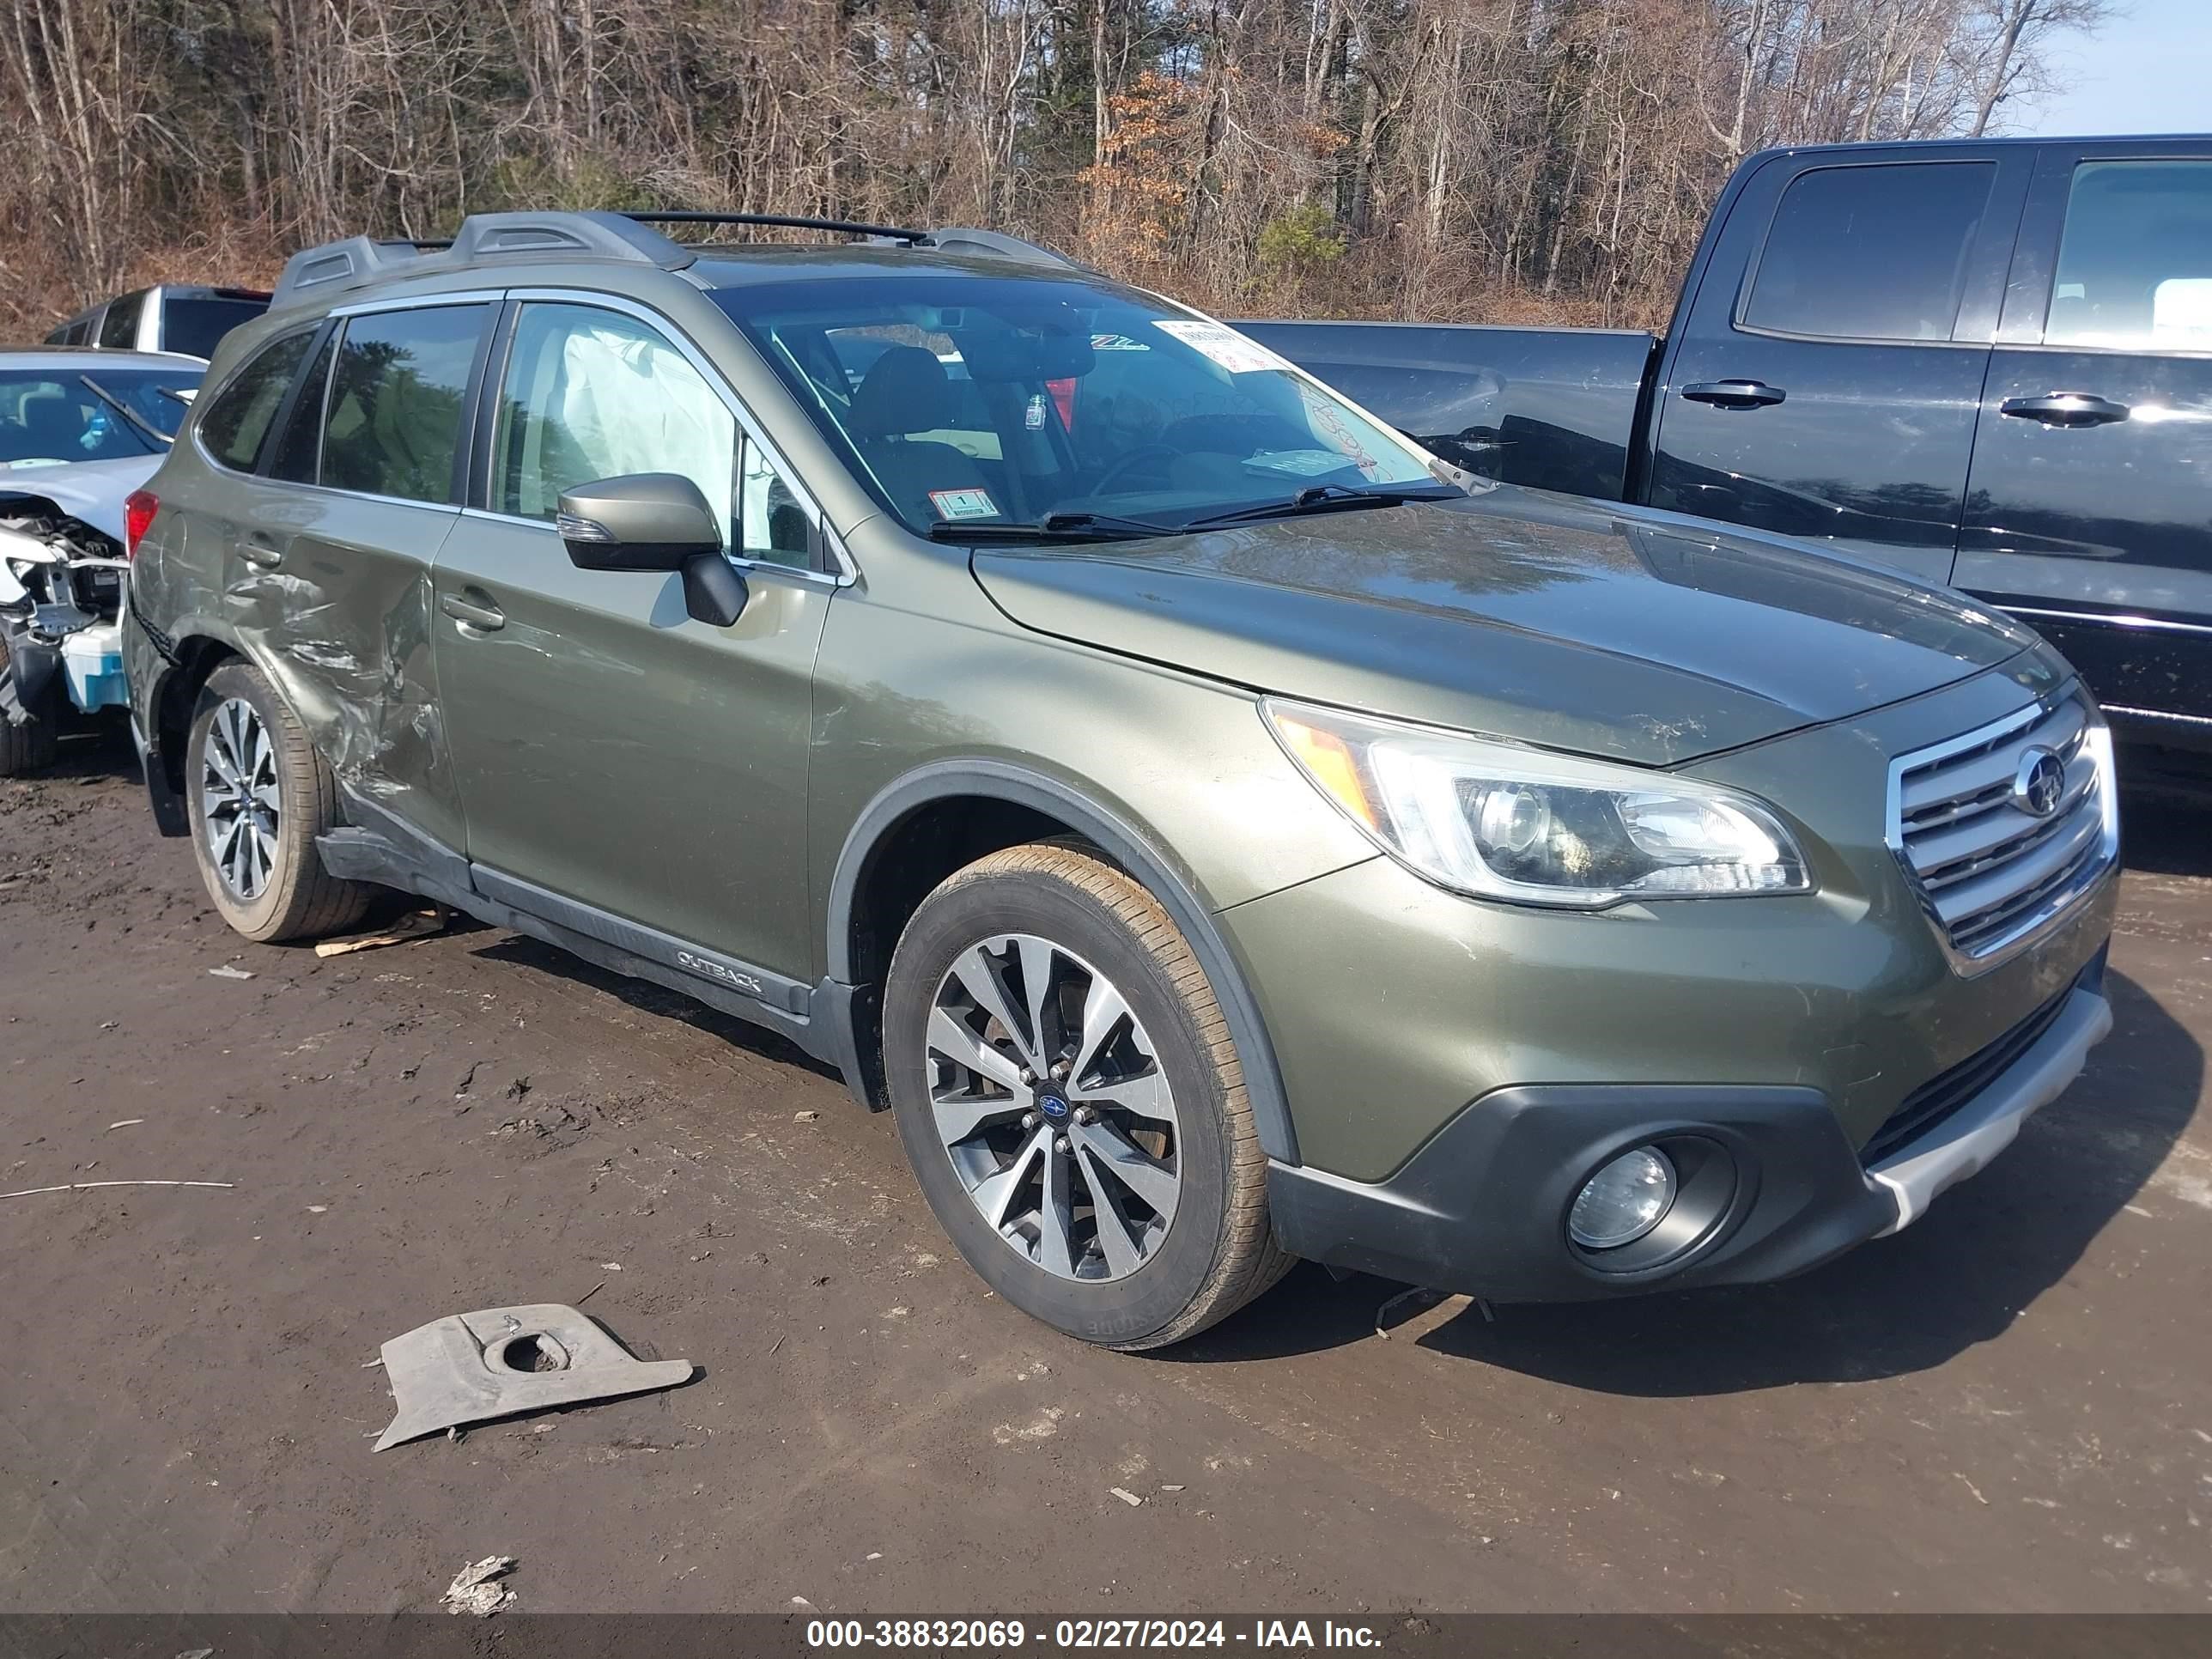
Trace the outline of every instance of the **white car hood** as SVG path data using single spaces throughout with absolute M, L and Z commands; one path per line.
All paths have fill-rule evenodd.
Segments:
M 36 465 L 0 468 L 0 503 L 10 493 L 36 495 L 52 501 L 61 512 L 82 520 L 119 542 L 124 540 L 124 503 L 126 497 L 148 482 L 167 458 L 165 453 L 64 464 Z

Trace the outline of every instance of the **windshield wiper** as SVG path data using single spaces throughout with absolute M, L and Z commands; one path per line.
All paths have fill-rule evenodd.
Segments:
M 171 435 L 163 432 L 130 408 L 113 394 L 100 385 L 87 374 L 77 377 L 84 386 L 119 414 L 133 427 L 153 440 L 164 448 L 170 447 L 173 441 Z
M 1206 515 L 1189 520 L 1182 527 L 1188 532 L 1281 517 L 1371 507 L 1396 507 L 1411 501 L 1447 500 L 1463 493 L 1449 486 L 1419 484 L 1361 489 L 1337 484 L 1319 484 L 1301 489 L 1287 499 Z
M 1149 538 L 1182 533 L 1178 527 L 1141 520 L 1082 512 L 1050 513 L 1035 523 L 988 522 L 949 520 L 932 524 L 928 533 L 933 540 L 955 543 L 978 541 L 1001 542 L 1091 542 Z

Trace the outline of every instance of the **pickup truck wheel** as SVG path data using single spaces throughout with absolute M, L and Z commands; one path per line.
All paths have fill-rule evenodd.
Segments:
M 40 700 L 50 706 L 18 708 L 7 641 L 0 636 L 0 778 L 26 775 L 52 764 L 58 747 L 58 711 L 51 706 L 51 698 Z M 13 716 L 19 712 L 27 718 L 19 721 Z
M 925 899 L 900 938 L 886 986 L 884 1042 L 894 1110 L 906 1152 L 938 1220 L 969 1263 L 1009 1303 L 1069 1335 L 1122 1350 L 1158 1347 L 1197 1333 L 1261 1294 L 1292 1263 L 1273 1241 L 1266 1200 L 1266 1166 L 1224 1018 L 1188 945 L 1158 902 L 1125 874 L 1080 849 L 1041 843 L 1001 851 L 956 872 Z
M 185 794 L 194 851 L 207 889 L 223 919 L 234 931 L 258 943 L 326 936 L 360 919 L 374 890 L 331 877 L 323 868 L 314 839 L 337 822 L 336 781 L 296 719 L 258 668 L 234 661 L 212 673 L 200 693 L 187 749 Z

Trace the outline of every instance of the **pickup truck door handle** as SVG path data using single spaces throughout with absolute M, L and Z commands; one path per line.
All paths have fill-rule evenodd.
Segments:
M 506 620 L 503 611 L 485 595 L 479 595 L 477 602 L 453 593 L 441 595 L 440 606 L 444 614 L 469 627 L 485 631 L 493 631 L 503 627 Z
M 1730 380 L 1712 382 L 1693 383 L 1682 387 L 1680 395 L 1684 398 L 1725 408 L 1745 409 L 1782 404 L 1787 396 L 1784 390 L 1756 380 Z
M 1998 407 L 2001 416 L 2036 420 L 2049 426 L 2083 428 L 2127 420 L 2130 407 L 2090 393 L 2055 392 L 2039 396 L 2006 398 Z

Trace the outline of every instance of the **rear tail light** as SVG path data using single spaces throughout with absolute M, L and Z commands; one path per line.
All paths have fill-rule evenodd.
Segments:
M 132 492 L 125 501 L 125 544 L 126 557 L 134 558 L 141 541 L 149 528 L 159 508 L 159 500 L 151 490 L 142 489 Z

